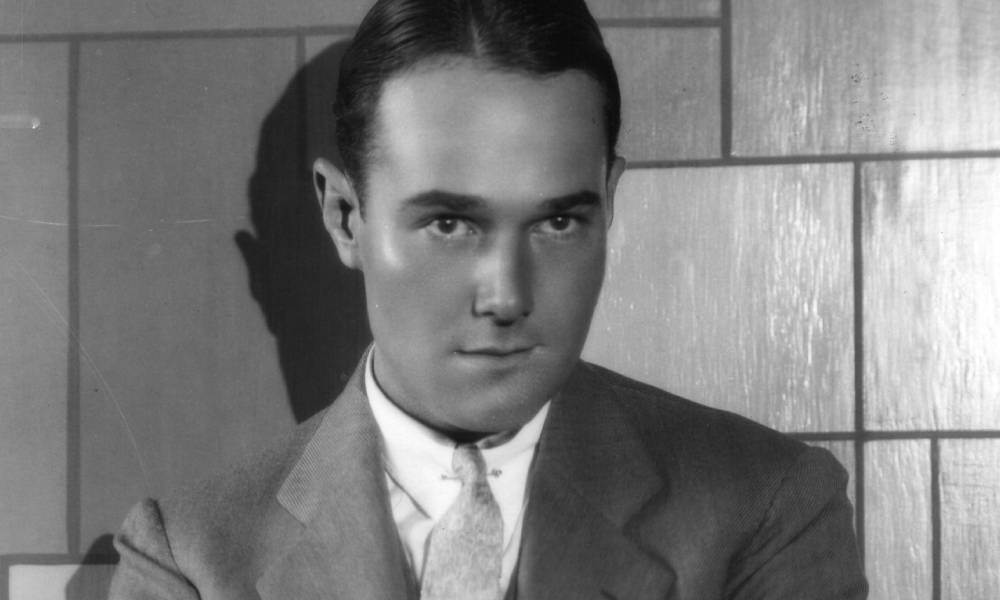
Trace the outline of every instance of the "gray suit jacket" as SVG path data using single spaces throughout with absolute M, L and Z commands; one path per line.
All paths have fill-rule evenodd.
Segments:
M 828 452 L 806 446 L 738 416 L 693 403 L 582 362 L 565 388 L 553 403 L 532 469 L 520 557 L 509 598 L 717 599 L 803 599 L 864 598 L 866 591 L 852 527 L 852 509 L 844 493 L 846 474 Z M 112 599 L 392 599 L 418 597 L 389 509 L 376 426 L 363 391 L 361 367 L 332 407 L 300 426 L 291 438 L 237 468 L 161 502 L 148 500 L 134 507 L 115 542 L 122 558 L 112 585 Z

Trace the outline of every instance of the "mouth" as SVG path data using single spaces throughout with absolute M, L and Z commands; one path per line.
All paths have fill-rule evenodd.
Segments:
M 516 346 L 486 346 L 467 348 L 457 350 L 456 353 L 460 356 L 472 358 L 495 359 L 508 359 L 517 358 L 529 354 L 534 348 L 534 346 L 526 345 L 520 345 Z

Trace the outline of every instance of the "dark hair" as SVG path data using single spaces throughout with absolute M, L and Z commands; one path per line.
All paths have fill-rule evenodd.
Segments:
M 597 24 L 582 0 L 378 0 L 363 20 L 342 61 L 334 109 L 336 120 L 336 136 L 346 172 L 356 185 L 359 195 L 364 195 L 366 185 L 364 169 L 373 149 L 375 114 L 383 86 L 393 76 L 432 58 L 467 57 L 479 60 L 491 68 L 546 76 L 574 69 L 586 73 L 598 83 L 604 96 L 605 126 L 609 160 L 614 156 L 620 125 L 620 93 L 617 75 Z

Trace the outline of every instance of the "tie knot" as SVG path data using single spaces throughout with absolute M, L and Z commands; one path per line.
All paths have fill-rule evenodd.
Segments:
M 477 446 L 470 444 L 464 444 L 456 447 L 452 459 L 452 468 L 461 481 L 463 485 L 480 481 L 485 481 L 485 464 L 481 452 Z

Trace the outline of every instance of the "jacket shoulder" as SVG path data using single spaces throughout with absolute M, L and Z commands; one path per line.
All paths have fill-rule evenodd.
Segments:
M 596 385 L 606 387 L 619 407 L 626 411 L 644 429 L 669 430 L 685 439 L 691 438 L 706 443 L 722 444 L 728 446 L 738 443 L 752 443 L 754 447 L 760 444 L 775 446 L 775 450 L 795 456 L 808 448 L 805 444 L 764 425 L 732 412 L 704 405 L 631 378 L 594 364 L 582 363 L 586 376 L 596 381 Z
M 734 413 L 700 404 L 593 364 L 584 363 L 583 370 L 590 387 L 604 390 L 619 411 L 623 412 L 648 455 L 677 486 L 690 483 L 706 490 L 713 489 L 724 496 L 739 496 L 743 502 L 755 497 L 766 503 L 798 463 L 815 463 L 817 469 L 824 471 L 832 486 L 844 485 L 847 474 L 827 450 L 809 446 L 771 428 Z
M 605 397 L 627 419 L 645 454 L 657 466 L 666 488 L 646 509 L 641 536 L 654 552 L 673 565 L 685 589 L 709 589 L 725 580 L 725 597 L 863 597 L 865 585 L 856 550 L 851 507 L 845 493 L 848 474 L 828 450 L 813 447 L 736 414 L 704 406 L 594 365 L 583 365 L 585 384 Z
M 291 432 L 221 471 L 182 487 L 157 501 L 146 500 L 146 504 L 155 503 L 159 513 L 165 539 L 169 540 L 171 552 L 181 570 L 186 573 L 210 572 L 212 577 L 231 578 L 238 572 L 257 572 L 265 566 L 260 560 L 275 548 L 283 544 L 292 527 L 292 519 L 277 502 L 276 497 L 289 471 L 295 464 L 324 416 L 325 410 L 299 425 Z

